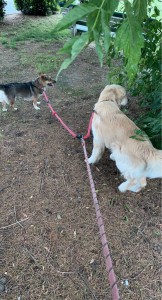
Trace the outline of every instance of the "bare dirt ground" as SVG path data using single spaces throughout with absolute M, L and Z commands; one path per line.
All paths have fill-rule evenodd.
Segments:
M 19 109 L 16 113 L 10 110 L 6 113 L 0 112 L 0 147 L 1 151 L 0 162 L 0 211 L 1 215 L 0 236 L 0 300 L 7 300 L 16 299 L 23 300 L 44 299 L 53 300 L 59 299 L 74 300 L 108 300 L 112 299 L 106 273 L 91 194 L 82 147 L 79 141 L 72 138 L 51 114 L 46 104 L 42 100 L 40 112 L 35 111 L 31 102 L 18 100 L 17 105 Z M 160 180 L 148 180 L 148 185 L 144 190 L 136 194 L 129 192 L 123 194 L 119 193 L 117 187 L 122 180 L 113 162 L 106 151 L 104 156 L 98 164 L 92 167 L 92 171 L 103 218 L 119 289 L 122 300 L 161 300 L 160 261 L 160 256 L 162 249 L 160 241 L 161 218 L 161 191 Z M 106 75 L 108 70 L 99 66 L 94 49 L 87 48 L 67 70 L 63 72 L 55 86 L 48 89 L 48 95 L 54 108 L 67 124 L 76 132 L 85 133 L 91 112 L 100 92 L 106 83 Z M 5 48 L 0 44 L 0 63 L 1 83 L 31 80 L 37 76 L 37 70 L 31 65 L 24 67 L 20 62 L 19 51 Z M 38 43 L 27 42 L 20 46 L 24 53 L 29 53 L 33 56 L 37 53 L 53 49 L 53 55 L 60 47 L 59 41 L 45 46 L 42 42 Z M 130 96 L 130 103 L 128 112 L 132 117 L 136 115 L 137 99 Z M 92 152 L 92 137 L 86 142 L 88 154 Z M 55 77 L 57 70 L 50 74 Z

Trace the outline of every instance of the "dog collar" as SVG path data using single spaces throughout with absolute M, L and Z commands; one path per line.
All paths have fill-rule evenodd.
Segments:
M 39 90 L 43 92 L 44 90 L 44 86 L 42 84 L 42 87 L 39 87 L 34 84 L 34 82 L 32 82 L 32 85 Z

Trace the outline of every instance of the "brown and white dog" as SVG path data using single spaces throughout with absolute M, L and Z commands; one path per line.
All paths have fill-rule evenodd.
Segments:
M 132 121 L 120 110 L 120 106 L 127 104 L 126 92 L 124 88 L 118 85 L 112 84 L 114 85 L 107 85 L 101 93 L 98 101 L 95 105 L 94 110 L 95 114 L 92 122 L 93 142 L 93 149 L 92 154 L 89 159 L 89 163 L 96 163 L 101 158 L 106 146 L 112 153 L 109 157 L 116 162 L 116 165 L 126 180 L 118 187 L 121 192 L 128 190 L 135 192 L 139 191 L 146 186 L 146 178 L 162 178 L 162 150 L 158 150 L 154 148 L 147 136 L 143 140 L 143 136 L 134 139 L 131 137 L 136 135 L 136 130 L 140 131 L 133 121 Z
M 16 98 L 18 96 L 25 99 L 26 100 L 30 100 L 30 98 L 33 102 L 33 107 L 37 110 L 41 109 L 36 105 L 41 103 L 37 101 L 39 97 L 43 92 L 47 86 L 52 86 L 56 81 L 54 80 L 49 76 L 45 74 L 39 74 L 39 78 L 38 76 L 35 80 L 29 82 L 17 83 L 17 82 L 5 84 L 0 84 L 0 101 L 2 104 L 2 111 L 6 112 L 7 111 L 6 104 L 10 105 L 15 111 L 18 108 L 14 107 Z

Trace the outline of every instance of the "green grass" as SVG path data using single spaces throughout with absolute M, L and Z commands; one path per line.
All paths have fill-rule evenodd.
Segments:
M 23 66 L 27 67 L 28 66 L 33 65 L 38 72 L 41 72 L 48 73 L 54 70 L 55 69 L 57 70 L 59 67 L 63 59 L 63 57 L 62 56 L 57 54 L 57 56 L 53 55 L 53 52 L 49 51 L 48 51 L 44 53 L 42 52 L 41 54 L 40 52 L 32 56 L 27 55 L 27 53 L 20 53 L 20 62 Z
M 29 20 L 31 21 L 27 21 L 18 27 L 16 26 L 18 25 L 8 27 L 6 32 L 4 29 L 3 31 L 3 27 L 1 28 L 0 43 L 7 47 L 15 48 L 19 45 L 17 44 L 24 42 L 28 40 L 37 41 L 37 42 L 44 41 L 50 42 L 56 40 L 63 40 L 67 38 L 70 34 L 70 30 L 65 30 L 60 33 L 61 32 L 58 33 L 54 32 L 55 25 L 56 25 L 60 18 L 59 14 L 58 16 L 54 15 L 54 16 L 35 18 Z
M 55 25 L 56 25 L 60 18 L 60 15 L 51 15 L 53 16 L 43 17 L 28 18 L 21 24 L 9 25 L 2 27 L 0 25 L 0 43 L 6 48 L 10 48 L 14 50 L 18 50 L 17 54 L 19 58 L 21 66 L 27 67 L 32 65 L 38 72 L 43 72 L 48 73 L 54 70 L 58 69 L 64 58 L 63 55 L 58 54 L 54 56 L 54 52 L 49 50 L 47 52 L 48 45 L 55 42 L 56 40 L 64 42 L 71 34 L 70 30 L 68 29 L 58 33 L 54 32 Z M 37 42 L 43 42 L 43 46 L 40 51 L 35 53 L 35 49 L 32 49 L 32 45 L 36 45 Z M 30 47 L 32 52 L 24 50 L 22 46 L 27 40 L 32 42 L 29 47 Z

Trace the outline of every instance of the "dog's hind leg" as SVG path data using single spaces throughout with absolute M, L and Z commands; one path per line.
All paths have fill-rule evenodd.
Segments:
M 131 178 L 129 179 L 128 179 L 124 182 L 118 186 L 119 191 L 122 192 L 127 192 L 125 191 L 130 190 L 130 187 L 135 185 L 136 184 L 136 180 Z
M 2 110 L 3 112 L 7 112 L 6 103 L 4 100 L 2 103 Z
M 136 184 L 129 188 L 130 191 L 134 192 L 138 192 L 147 185 L 146 178 L 147 177 L 142 177 L 144 178 L 138 179 Z
M 121 186 L 120 184 L 118 188 L 121 192 L 125 192 L 127 190 L 134 192 L 139 192 L 142 188 L 146 186 L 147 182 L 146 183 L 146 179 L 144 176 L 143 178 L 137 179 L 129 179 L 121 184 Z

